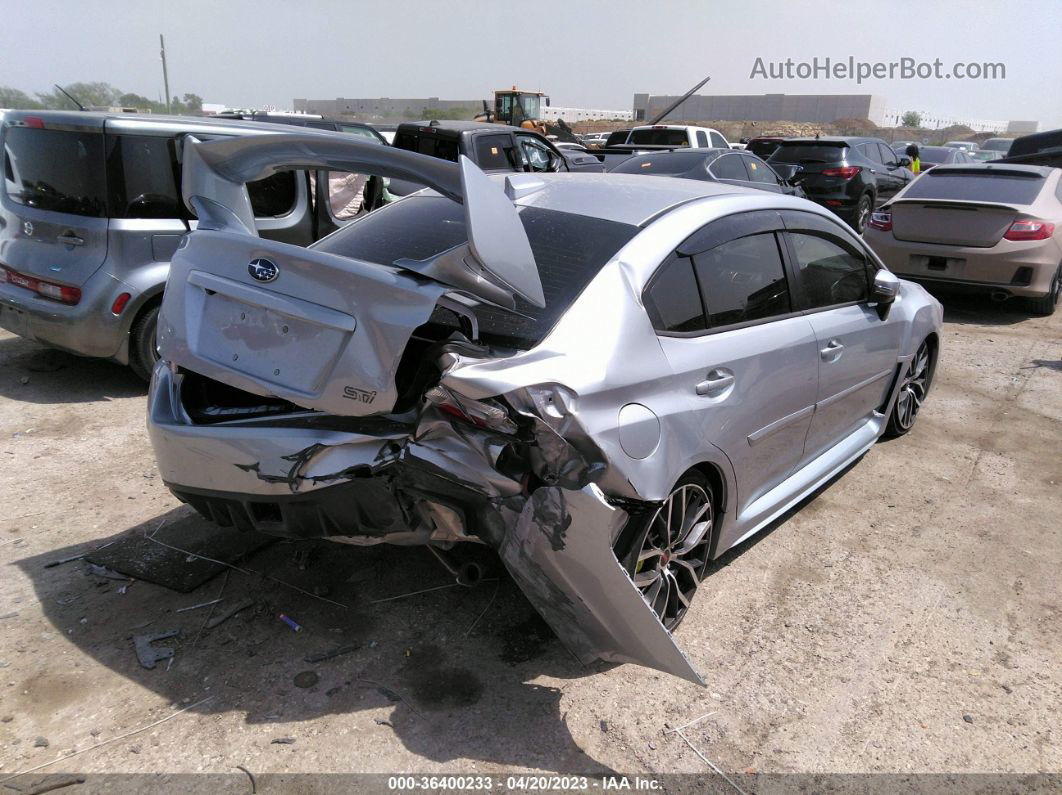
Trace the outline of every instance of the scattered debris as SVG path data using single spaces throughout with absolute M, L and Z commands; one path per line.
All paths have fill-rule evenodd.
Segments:
M 135 754 L 140 754 L 142 749 L 140 745 L 131 745 L 128 750 L 132 753 Z
M 80 750 L 72 752 L 31 768 L 16 772 L 1 780 L 1 784 L 20 776 L 35 772 L 49 766 L 124 739 L 156 727 L 174 718 L 183 713 L 200 706 L 212 700 L 215 696 L 208 696 L 163 718 L 141 727 Z
M 257 791 L 257 787 L 256 780 L 253 774 L 245 767 L 241 765 L 236 765 L 235 768 L 242 771 L 248 776 L 252 789 L 251 788 L 252 795 L 255 795 Z
M 970 724 L 974 723 L 974 719 L 973 716 L 967 713 L 968 714 L 963 714 L 962 718 L 966 723 L 970 723 Z
M 22 791 L 22 795 L 40 795 L 70 786 L 76 785 L 84 783 L 86 779 L 81 776 L 70 776 L 68 775 L 44 781 L 33 787 Z
M 146 669 L 153 669 L 159 661 L 173 657 L 176 650 L 172 647 L 152 647 L 152 642 L 163 640 L 177 636 L 180 631 L 175 629 L 159 633 L 134 636 L 134 644 L 139 662 Z
M 83 553 L 81 554 L 67 557 L 52 561 L 48 563 L 44 564 L 44 568 L 51 568 L 70 562 L 83 559 L 88 553 Z
M 91 574 L 104 578 L 126 582 L 132 582 L 131 578 L 110 569 L 104 566 L 99 565 L 89 562 L 89 570 Z
M 208 629 L 212 629 L 218 626 L 234 616 L 241 611 L 253 606 L 255 603 L 253 599 L 247 599 L 240 602 L 231 608 L 226 612 L 209 619 L 204 626 Z
M 319 677 L 317 673 L 313 671 L 304 671 L 295 675 L 293 679 L 293 683 L 296 687 L 304 689 L 312 687 L 318 683 Z
M 50 744 L 48 740 L 42 736 L 39 736 L 34 739 L 33 747 L 38 748 L 48 748 Z
M 180 613 L 190 611 L 217 604 L 223 600 L 219 598 L 210 601 L 198 604 L 177 609 L 173 612 Z
M 347 644 L 335 648 L 329 651 L 308 655 L 304 658 L 305 662 L 312 664 L 316 664 L 333 658 L 353 652 L 360 648 L 360 644 Z
M 393 728 L 393 725 L 390 720 L 378 718 L 374 718 L 374 722 L 378 725 L 385 726 Z
M 4 614 L 0 614 L 0 620 L 2 620 L 16 617 L 19 616 L 18 611 L 14 611 Z
M 599 727 L 602 732 L 607 733 L 609 729 L 608 721 L 603 719 L 599 721 Z
M 297 632 L 301 631 L 302 627 L 296 622 L 294 620 L 283 614 L 279 614 L 278 618 L 290 628 L 294 631 Z
M 275 738 L 271 741 L 271 744 L 290 745 L 296 743 L 296 738 L 292 737 L 281 737 Z
M 1 719 L 0 717 L 0 722 L 5 723 L 9 723 L 13 721 L 13 716 L 9 715 L 4 715 Z

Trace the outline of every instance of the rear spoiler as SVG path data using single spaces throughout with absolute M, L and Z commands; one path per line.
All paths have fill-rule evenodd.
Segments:
M 515 293 L 538 307 L 545 307 L 541 281 L 528 238 L 511 198 L 464 155 L 456 163 L 339 134 L 317 133 L 272 134 L 201 141 L 189 134 L 184 141 L 182 189 L 184 201 L 199 217 L 199 229 L 258 235 L 246 183 L 289 169 L 348 171 L 410 181 L 429 187 L 446 198 L 463 205 L 469 240 L 467 247 L 458 247 L 424 262 L 402 261 L 402 266 L 476 293 L 475 284 L 485 281 L 483 297 L 496 303 L 498 291 Z
M 900 204 L 919 205 L 937 207 L 952 207 L 958 209 L 970 209 L 983 208 L 1009 210 L 1019 214 L 1028 210 L 1014 205 L 997 202 L 974 200 L 963 200 L 901 197 L 892 199 L 883 205 L 883 209 Z

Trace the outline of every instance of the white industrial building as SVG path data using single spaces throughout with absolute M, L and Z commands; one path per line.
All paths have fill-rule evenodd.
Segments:
M 542 117 L 546 120 L 554 121 L 561 118 L 568 123 L 584 121 L 609 120 L 633 121 L 633 112 L 629 110 L 613 110 L 576 108 L 553 106 L 542 106 L 541 112 Z

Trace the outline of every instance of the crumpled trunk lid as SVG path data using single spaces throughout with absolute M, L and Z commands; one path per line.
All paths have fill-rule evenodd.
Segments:
M 253 394 L 278 397 L 303 407 L 346 416 L 363 416 L 390 412 L 398 397 L 395 377 L 400 359 L 414 329 L 426 322 L 446 286 L 393 268 L 232 232 L 200 231 L 189 236 L 173 258 L 159 325 L 160 354 L 164 360 Z

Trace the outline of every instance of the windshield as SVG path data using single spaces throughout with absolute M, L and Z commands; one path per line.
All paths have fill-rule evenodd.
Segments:
M 5 186 L 8 197 L 17 203 L 41 209 L 92 217 L 104 217 L 106 213 L 106 190 L 104 136 L 99 132 L 83 132 L 8 126 L 4 134 L 4 156 Z
M 921 147 L 919 150 L 919 158 L 922 163 L 944 163 L 954 150 L 947 147 Z
M 689 146 L 688 136 L 685 129 L 668 129 L 648 129 L 632 130 L 627 143 L 631 144 L 644 145 Z
M 1044 178 L 1037 174 L 1017 176 L 1015 172 L 1004 173 L 978 169 L 967 171 L 941 170 L 935 169 L 928 172 L 911 184 L 902 198 L 919 199 L 983 201 L 998 203 L 1028 205 L 1034 202 L 1044 184 Z
M 518 297 L 516 303 L 517 314 L 484 304 L 476 308 L 481 340 L 520 347 L 532 347 L 548 332 L 606 262 L 639 231 L 638 227 L 596 218 L 531 207 L 521 207 L 519 213 L 538 266 L 546 303 L 545 308 L 538 308 Z M 343 256 L 386 265 L 403 258 L 426 259 L 467 241 L 463 207 L 449 199 L 428 195 L 410 197 L 362 217 L 315 244 L 313 248 Z
M 989 150 L 999 152 L 1006 152 L 1010 149 L 1013 139 L 1001 138 L 993 138 L 985 141 L 981 146 L 981 150 Z
M 633 157 L 621 163 L 612 169 L 612 173 L 643 174 L 684 174 L 699 166 L 703 168 L 706 160 L 705 154 L 701 152 L 668 152 L 654 155 L 646 155 Z
M 844 160 L 847 148 L 844 144 L 836 145 L 805 143 L 790 143 L 782 142 L 769 158 L 771 162 L 793 164 L 818 163 L 834 163 Z

